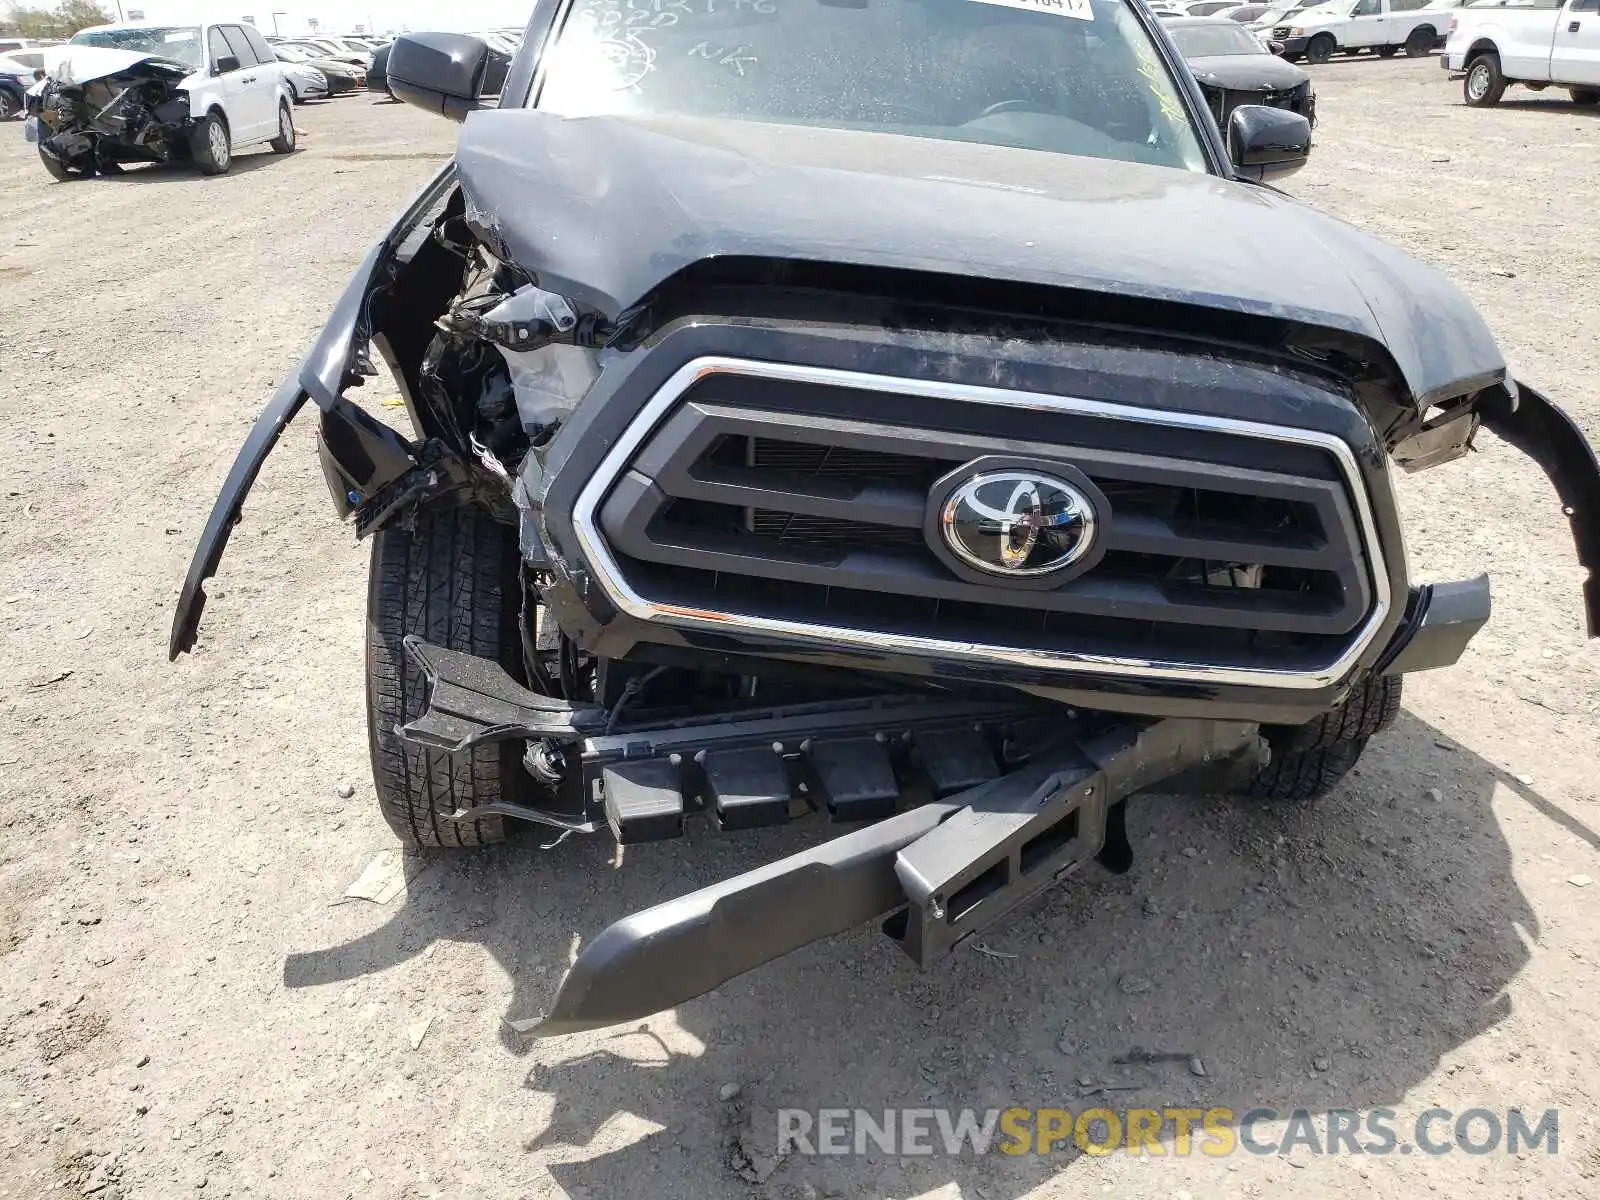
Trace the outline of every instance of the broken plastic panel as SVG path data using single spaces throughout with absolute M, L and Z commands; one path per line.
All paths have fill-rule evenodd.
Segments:
M 530 344 L 527 350 L 513 349 L 502 341 L 496 344 L 507 364 L 522 427 L 530 436 L 565 419 L 598 377 L 597 352 L 587 347 L 538 343 L 538 332 L 566 332 L 576 324 L 576 315 L 564 297 L 530 285 L 520 289 L 482 316 L 484 321 L 511 330 L 511 347 L 522 337 Z

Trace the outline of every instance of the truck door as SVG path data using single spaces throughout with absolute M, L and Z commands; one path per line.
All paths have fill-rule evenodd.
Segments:
M 1600 86 L 1600 0 L 1572 0 L 1558 16 L 1552 47 L 1550 67 L 1552 80 L 1559 83 Z
M 1392 21 L 1387 10 L 1387 0 L 1358 0 L 1351 12 L 1347 37 L 1341 39 L 1342 44 L 1350 48 L 1371 47 L 1388 44 L 1387 30 Z

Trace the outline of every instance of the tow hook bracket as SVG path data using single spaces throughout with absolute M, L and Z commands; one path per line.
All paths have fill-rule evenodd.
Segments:
M 986 794 L 898 853 L 894 869 L 910 905 L 899 944 L 923 968 L 945 955 L 970 934 L 994 922 L 1100 852 L 1106 830 L 1106 776 L 1084 758 L 1076 764 L 1025 768 L 996 782 Z
M 428 706 L 422 715 L 395 730 L 404 742 L 457 754 L 481 744 L 517 739 L 544 738 L 572 744 L 604 724 L 604 711 L 594 706 L 573 706 L 564 701 L 536 694 L 517 684 L 501 666 L 484 658 L 435 646 L 409 634 L 402 640 L 404 649 L 422 671 L 429 688 Z

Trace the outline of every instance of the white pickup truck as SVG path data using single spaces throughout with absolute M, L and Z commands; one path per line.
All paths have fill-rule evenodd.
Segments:
M 1478 107 L 1497 105 L 1510 83 L 1521 83 L 1539 91 L 1551 85 L 1567 87 L 1574 103 L 1590 105 L 1600 103 L 1600 0 L 1567 0 L 1558 7 L 1549 2 L 1531 7 L 1470 7 L 1457 10 L 1449 29 L 1442 65 L 1451 72 L 1466 72 L 1463 89 L 1466 105 Z
M 1445 30 L 1449 14 L 1441 9 L 1427 7 L 1428 0 L 1335 0 L 1329 3 L 1297 12 L 1272 29 L 1271 39 L 1284 45 L 1283 57 L 1293 60 L 1303 57 L 1312 64 L 1327 62 L 1337 51 L 1352 54 L 1365 49 L 1374 49 L 1380 56 L 1389 57 L 1403 49 L 1409 57 L 1422 57 L 1437 45 Z

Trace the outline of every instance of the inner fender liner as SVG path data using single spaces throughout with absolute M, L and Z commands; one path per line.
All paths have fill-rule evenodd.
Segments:
M 1536 461 L 1555 487 L 1570 525 L 1579 561 L 1589 571 L 1584 586 L 1588 636 L 1600 638 L 1600 465 L 1594 450 L 1572 418 L 1542 393 L 1519 380 L 1515 399 L 1500 399 L 1483 409 L 1483 424 L 1514 447 Z

